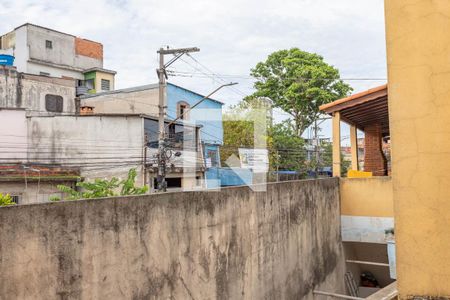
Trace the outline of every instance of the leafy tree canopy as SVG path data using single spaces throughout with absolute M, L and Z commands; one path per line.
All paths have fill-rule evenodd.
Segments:
M 260 103 L 258 100 L 245 102 L 243 100 L 236 105 L 231 107 L 223 116 L 224 145 L 221 149 L 221 163 L 223 167 L 227 165 L 226 161 L 231 155 L 239 156 L 238 152 L 238 148 L 256 148 L 265 147 L 270 148 L 273 140 L 268 132 L 271 120 L 270 120 L 265 106 Z
M 306 160 L 304 144 L 304 140 L 296 134 L 292 126 L 289 121 L 284 121 L 284 122 L 276 124 L 269 130 L 273 140 L 273 152 L 275 152 L 275 161 L 273 162 L 274 170 L 277 166 L 279 170 L 287 170 L 303 172 L 305 171 L 305 160 Z
M 273 101 L 274 106 L 280 108 L 292 116 L 294 123 L 296 135 L 301 136 L 304 130 L 316 120 L 320 114 L 319 111 L 319 106 L 333 101 L 346 96 L 352 91 L 352 88 L 341 80 L 339 72 L 336 68 L 326 63 L 321 55 L 313 53 L 308 53 L 297 48 L 293 48 L 288 50 L 283 50 L 277 51 L 269 55 L 266 61 L 258 63 L 251 71 L 251 75 L 257 79 L 254 85 L 256 92 L 248 97 L 266 97 Z

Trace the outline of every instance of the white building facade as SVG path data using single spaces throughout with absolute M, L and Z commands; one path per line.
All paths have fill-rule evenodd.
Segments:
M 10 32 L 0 36 L 0 54 L 9 54 L 15 57 L 14 65 L 19 72 L 38 75 L 61 78 L 69 78 L 77 80 L 77 86 L 81 86 L 86 87 L 92 93 L 114 89 L 114 79 L 115 71 L 108 70 L 103 68 L 103 45 L 97 42 L 77 37 L 73 35 L 61 32 L 49 28 L 27 23 L 16 28 Z

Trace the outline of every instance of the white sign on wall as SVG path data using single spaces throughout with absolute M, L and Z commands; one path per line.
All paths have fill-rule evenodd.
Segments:
M 268 150 L 266 149 L 239 148 L 239 155 L 242 169 L 243 168 L 251 169 L 255 172 L 267 172 L 269 168 Z

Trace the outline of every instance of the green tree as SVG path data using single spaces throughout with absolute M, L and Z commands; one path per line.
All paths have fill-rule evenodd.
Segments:
M 251 71 L 251 75 L 257 79 L 254 85 L 256 90 L 254 94 L 248 97 L 267 97 L 273 102 L 274 106 L 280 108 L 292 116 L 296 135 L 301 136 L 305 129 L 313 123 L 319 116 L 319 106 L 333 101 L 346 96 L 352 91 L 352 88 L 341 80 L 338 69 L 326 63 L 321 55 L 313 53 L 308 53 L 297 48 L 293 48 L 288 50 L 283 50 L 277 51 L 269 55 L 266 61 L 258 63 Z
M 228 112 L 224 115 L 224 145 L 221 149 L 221 153 L 222 165 L 226 165 L 226 160 L 233 154 L 238 156 L 238 148 L 253 148 L 255 140 L 254 132 L 258 129 L 256 138 L 263 139 L 269 152 L 269 156 L 270 170 L 290 170 L 304 172 L 306 167 L 305 162 L 305 158 L 304 143 L 303 139 L 296 134 L 290 119 L 278 124 L 272 125 L 272 117 L 270 112 L 271 104 L 265 99 L 248 97 L 235 106 L 232 106 Z M 257 126 L 265 126 L 265 130 L 259 130 Z M 257 136 L 259 134 L 264 136 Z
M 116 191 L 121 185 L 121 189 L 120 195 L 135 195 L 147 193 L 148 189 L 148 186 L 136 187 L 135 182 L 137 174 L 136 169 L 130 169 L 128 173 L 127 179 L 120 181 L 118 178 L 114 177 L 109 180 L 103 179 L 95 179 L 94 182 L 78 182 L 76 186 L 82 189 L 82 191 L 75 190 L 70 187 L 63 185 L 58 185 L 57 188 L 63 192 L 67 194 L 66 200 L 70 200 L 85 199 L 106 197 L 117 196 Z M 56 198 L 51 201 L 58 201 Z
M 12 197 L 8 194 L 4 194 L 0 193 L 0 206 L 8 206 L 17 204 L 12 200 Z
M 271 121 L 268 117 L 268 114 L 265 105 L 261 105 L 259 101 L 255 100 L 253 101 L 242 101 L 236 105 L 231 107 L 223 116 L 224 145 L 221 149 L 221 162 L 223 166 L 227 165 L 226 162 L 229 157 L 233 155 L 239 156 L 238 152 L 238 148 L 258 148 L 259 145 L 265 145 L 265 147 L 270 148 L 272 144 L 272 139 L 269 133 Z
M 284 121 L 284 122 L 276 124 L 271 128 L 270 132 L 273 142 L 273 147 L 271 152 L 275 152 L 275 159 L 271 161 L 272 170 L 276 170 L 277 166 L 279 170 L 290 170 L 294 171 L 305 172 L 305 162 L 306 158 L 305 155 L 304 140 L 296 134 L 292 125 L 289 121 Z
M 319 162 L 319 166 L 324 167 L 333 167 L 332 158 L 332 145 L 331 143 L 327 143 L 322 147 L 321 154 L 321 161 Z M 342 177 L 346 176 L 351 164 L 351 162 L 343 159 L 345 158 L 341 152 L 340 156 L 341 160 L 341 175 Z

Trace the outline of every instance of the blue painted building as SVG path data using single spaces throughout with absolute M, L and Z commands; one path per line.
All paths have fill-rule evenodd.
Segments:
M 202 149 L 205 160 L 206 171 L 205 174 L 206 184 L 208 188 L 213 188 L 220 187 L 220 175 L 217 170 L 220 166 L 220 147 L 223 143 L 223 135 L 222 112 L 223 103 L 214 99 L 208 98 L 190 111 L 191 107 L 200 101 L 205 96 L 176 85 L 168 83 L 166 91 L 167 95 L 167 118 L 172 119 L 182 116 L 183 121 L 190 124 L 201 125 L 200 136 L 202 144 Z
M 223 143 L 223 135 L 222 112 L 223 103 L 214 99 L 208 98 L 191 110 L 194 105 L 204 98 L 204 96 L 195 92 L 171 83 L 167 83 L 166 91 L 167 107 L 166 111 L 168 120 L 172 120 L 183 115 L 180 121 L 192 125 L 201 126 L 199 134 L 202 145 L 201 149 L 205 162 L 206 170 L 205 174 L 206 184 L 208 188 L 220 187 L 220 173 L 215 169 L 220 168 L 220 147 Z M 151 85 L 140 86 L 83 96 L 81 102 L 81 106 L 95 107 L 95 113 L 127 113 L 134 114 L 136 113 L 157 116 L 159 95 L 158 90 L 158 84 L 149 84 Z M 157 136 L 155 136 L 153 142 L 157 143 Z M 157 128 L 152 130 L 157 133 Z

